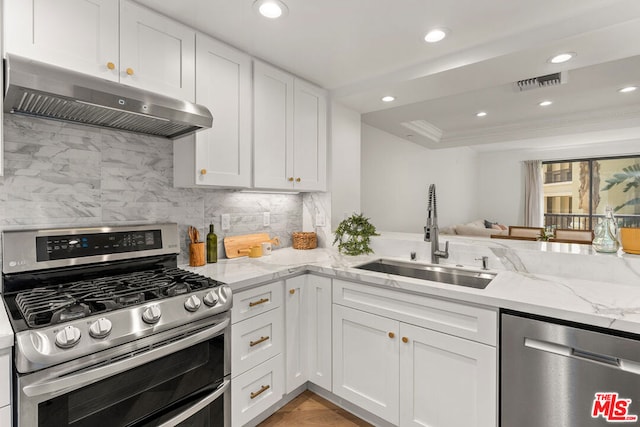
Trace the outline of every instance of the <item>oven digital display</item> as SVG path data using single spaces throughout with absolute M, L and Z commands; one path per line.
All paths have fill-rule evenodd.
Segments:
M 146 230 L 142 231 L 82 234 L 36 237 L 37 262 L 90 256 L 141 251 L 162 248 L 162 236 L 160 230 Z

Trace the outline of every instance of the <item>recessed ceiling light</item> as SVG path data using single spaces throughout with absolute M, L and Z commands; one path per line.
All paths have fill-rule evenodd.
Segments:
M 435 43 L 440 41 L 444 39 L 447 35 L 449 31 L 446 29 L 440 28 L 436 28 L 438 29 L 433 29 L 431 30 L 425 35 L 424 40 L 427 42 L 431 43 Z
M 480 117 L 485 117 L 487 114 L 487 112 L 482 111 L 475 114 L 477 115 L 475 116 Z
M 627 93 L 632 92 L 638 89 L 637 88 L 636 86 L 629 86 L 619 89 L 620 94 L 621 93 Z
M 395 97 L 391 96 L 385 96 L 380 99 L 384 102 L 391 102 L 395 100 Z
M 562 53 L 554 56 L 549 59 L 548 62 L 555 64 L 563 63 L 570 60 L 571 59 L 576 56 L 576 53 L 570 52 L 565 52 L 567 53 Z
M 271 19 L 275 19 L 287 14 L 288 10 L 287 6 L 280 0 L 256 0 L 253 6 L 256 11 L 261 15 L 267 18 Z
M 547 100 L 541 102 L 540 101 L 539 106 L 545 107 L 550 105 L 554 102 Z

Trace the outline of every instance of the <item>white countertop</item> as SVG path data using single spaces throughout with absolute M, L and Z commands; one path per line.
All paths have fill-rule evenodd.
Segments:
M 450 258 L 441 264 L 460 264 L 478 269 L 480 263 L 475 259 L 483 255 L 489 256 L 491 271 L 499 273 L 486 289 L 476 289 L 355 269 L 354 266 L 382 257 L 408 261 L 411 250 L 417 252 L 419 262 L 428 262 L 429 244 L 422 241 L 420 235 L 396 233 L 385 233 L 372 243 L 375 255 L 353 257 L 341 255 L 333 248 L 300 251 L 289 248 L 276 250 L 268 257 L 224 260 L 201 267 L 182 267 L 230 284 L 235 291 L 262 283 L 281 279 L 308 271 L 336 278 L 368 282 L 376 285 L 498 308 L 504 308 L 617 330 L 640 334 L 640 256 L 624 254 L 597 254 L 587 245 L 552 244 L 541 242 L 527 242 L 490 239 L 468 239 L 450 236 L 441 236 L 441 244 L 450 239 Z
M 6 349 L 12 347 L 14 343 L 14 333 L 7 314 L 5 304 L 0 304 L 2 306 L 0 309 L 0 350 Z

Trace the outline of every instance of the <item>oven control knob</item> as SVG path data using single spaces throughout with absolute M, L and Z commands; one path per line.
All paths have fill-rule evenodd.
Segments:
M 201 303 L 200 299 L 195 295 L 191 295 L 193 296 L 188 297 L 184 304 L 185 309 L 190 312 L 194 312 L 198 310 L 201 304 Z
M 158 322 L 162 314 L 159 306 L 155 304 L 145 308 L 142 315 L 142 318 L 144 322 L 149 324 L 153 324 Z
M 216 305 L 218 301 L 218 297 L 214 291 L 210 291 L 205 295 L 204 300 L 204 302 L 207 306 L 212 307 Z
M 56 335 L 55 342 L 58 347 L 65 349 L 70 348 L 76 345 L 79 341 L 81 336 L 81 331 L 76 327 L 72 326 L 68 326 L 63 329 Z
M 89 333 L 91 337 L 101 339 L 99 338 L 104 338 L 109 335 L 112 329 L 112 322 L 105 318 L 100 318 L 92 324 L 89 329 Z

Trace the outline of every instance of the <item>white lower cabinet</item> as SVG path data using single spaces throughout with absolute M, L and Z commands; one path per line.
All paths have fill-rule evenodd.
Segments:
M 286 360 L 286 393 L 289 393 L 308 381 L 307 359 L 308 341 L 306 308 L 307 302 L 307 297 L 306 280 L 308 276 L 304 275 L 286 280 L 285 285 L 285 318 L 286 350 L 285 354 Z
M 399 322 L 383 317 L 334 304 L 333 309 L 333 393 L 393 424 L 398 425 L 399 407 L 399 349 L 398 332 Z
M 285 280 L 285 287 L 286 379 L 286 392 L 289 393 L 309 381 L 327 390 L 331 391 L 331 279 L 308 274 Z
M 231 345 L 232 391 L 231 416 L 232 426 L 239 427 L 244 425 L 279 401 L 283 397 L 285 387 L 284 366 L 284 349 L 285 335 L 283 323 L 283 281 L 278 281 L 236 293 L 232 310 Z
M 239 427 L 244 425 L 276 403 L 281 399 L 284 393 L 284 377 L 282 356 L 279 355 L 232 379 L 232 426 Z
M 337 280 L 333 280 L 333 393 L 394 425 L 433 427 L 491 427 L 497 425 L 497 355 L 494 341 L 489 340 L 492 335 L 490 318 L 495 316 L 494 310 L 414 295 L 381 288 Z M 456 317 L 464 320 L 460 325 L 470 326 L 465 334 L 476 338 L 476 340 L 451 335 L 450 331 L 457 328 Z M 407 322 L 412 320 L 427 324 L 435 329 L 413 325 Z M 375 313 L 363 311 L 362 306 L 372 310 L 375 305 Z M 424 313 L 417 307 L 424 304 Z M 492 328 L 498 328 L 495 320 Z
M 332 282 L 330 278 L 311 275 L 305 275 L 307 281 L 306 285 L 307 307 L 306 315 L 307 319 L 307 342 L 308 380 L 328 391 L 332 390 Z
M 0 426 L 11 426 L 12 415 L 11 404 L 11 348 L 0 350 Z
M 12 425 L 11 420 L 12 420 L 11 413 L 11 406 L 7 406 L 0 408 L 0 425 L 3 426 L 10 426 Z
M 400 323 L 400 391 L 399 395 L 400 409 L 400 426 L 477 427 L 496 426 L 496 391 L 497 382 L 496 349 L 490 346 L 411 325 Z

